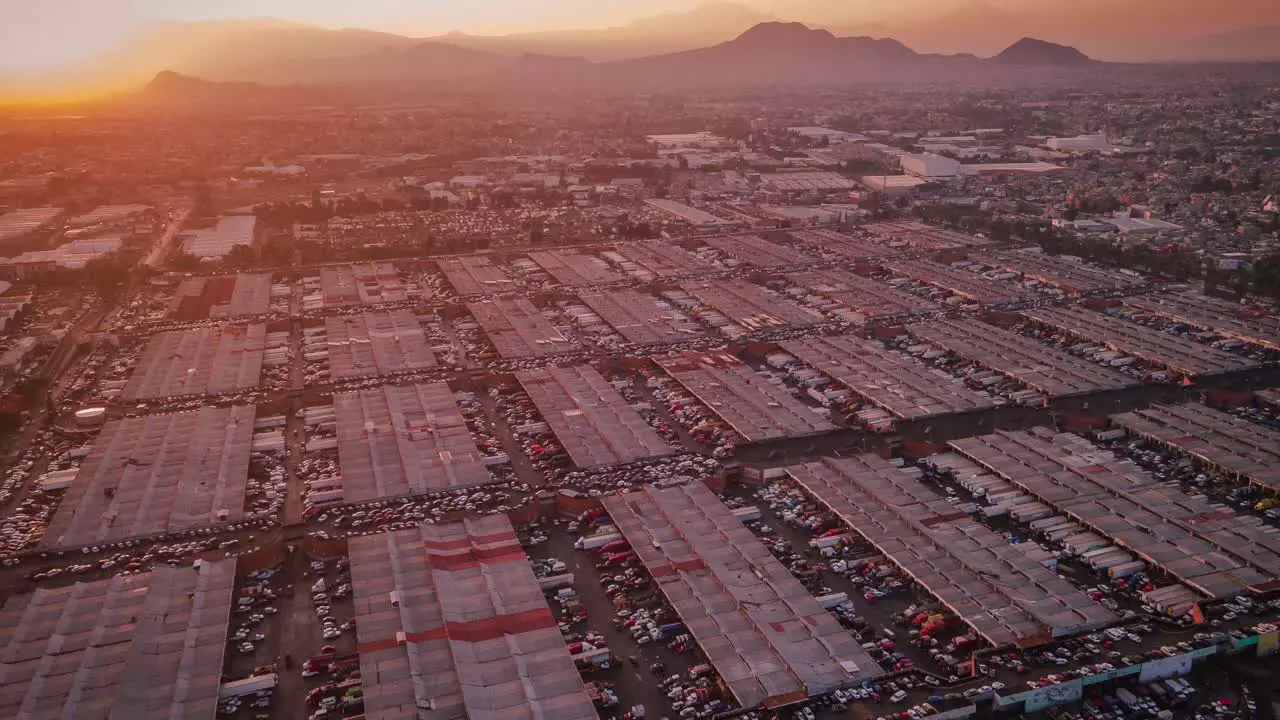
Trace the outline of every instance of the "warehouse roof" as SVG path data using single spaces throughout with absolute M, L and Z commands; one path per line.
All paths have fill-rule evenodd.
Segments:
M 127 402 L 190 395 L 231 393 L 251 389 L 259 384 L 266 341 L 266 326 L 262 324 L 246 325 L 210 326 L 159 333 L 150 339 L 140 358 L 139 363 L 121 393 L 121 399 Z
M 734 235 L 702 238 L 701 242 L 727 253 L 731 256 L 756 267 L 774 267 L 814 262 L 817 259 L 791 248 L 775 243 L 758 236 L 750 235 Z
M 732 355 L 724 354 L 708 355 L 690 353 L 653 358 L 657 364 L 749 442 L 817 434 L 835 430 L 835 425 L 795 399 L 783 388 L 766 381 Z
M 818 247 L 826 251 L 833 252 L 850 259 L 861 259 L 894 255 L 899 252 L 883 244 L 838 232 L 824 229 L 788 230 L 793 239 Z
M 617 253 L 640 266 L 656 277 L 670 277 L 694 275 L 711 271 L 713 267 L 700 258 L 681 247 L 655 240 L 619 244 L 614 248 Z
M 595 313 L 611 326 L 629 342 L 642 345 L 683 342 L 700 338 L 705 334 L 700 327 L 668 304 L 640 291 L 628 289 L 615 290 L 580 291 L 577 296 Z
M 783 705 L 852 685 L 882 672 L 859 645 L 719 499 L 704 485 L 696 482 L 661 490 L 653 489 L 601 498 L 607 511 L 742 707 Z
M 320 282 L 324 305 L 328 307 L 351 305 L 368 305 L 401 302 L 409 298 L 394 264 L 381 262 L 377 263 L 358 263 L 346 266 L 321 268 Z
M 945 289 L 979 303 L 988 304 L 1008 302 L 1031 296 L 1020 289 L 982 278 L 978 274 L 954 268 L 948 265 L 925 260 L 903 258 L 885 263 L 884 267 L 893 272 L 910 278 L 916 281 L 928 283 Z
M 1225 472 L 1233 474 L 1272 491 L 1280 491 L 1280 432 L 1196 403 L 1181 405 L 1156 405 L 1148 409 L 1112 416 L 1112 421 L 1133 433 L 1165 444 Z
M 602 260 L 592 255 L 566 250 L 531 251 L 527 256 L 562 285 L 573 287 L 589 286 L 622 281 L 623 277 L 612 269 Z
M 417 317 L 409 310 L 396 310 L 387 312 L 368 312 L 325 319 L 329 359 L 330 377 L 335 380 L 374 375 L 382 375 L 429 369 L 437 366 L 437 362 Z
M 1126 305 L 1167 317 L 1177 321 L 1209 329 L 1227 336 L 1264 346 L 1274 350 L 1280 350 L 1280 318 L 1265 311 L 1274 312 L 1274 307 L 1248 306 L 1192 292 L 1144 295 L 1125 299 Z
M 334 395 L 339 459 L 345 503 L 360 502 L 382 498 L 424 494 L 476 486 L 492 482 L 452 392 L 444 381 L 406 386 L 383 386 Z
M 1038 252 L 1015 251 L 1011 252 L 991 252 L 971 257 L 988 265 L 1002 268 L 1074 293 L 1086 293 L 1113 288 L 1131 287 L 1143 284 L 1144 279 L 1127 276 L 1116 271 L 1083 264 L 1070 262 L 1059 257 L 1044 255 Z
M 933 250 L 948 249 L 986 244 L 989 242 L 982 238 L 941 227 L 929 225 L 921 222 L 904 220 L 874 223 L 863 226 L 859 229 L 892 243 L 904 243 L 914 248 Z
M 756 330 L 787 326 L 805 326 L 822 322 L 821 316 L 757 285 L 743 280 L 706 280 L 702 281 L 686 281 L 679 287 L 703 304 L 712 308 L 747 330 Z
M 47 546 L 76 546 L 140 536 L 182 531 L 214 524 L 220 511 L 226 511 L 229 523 L 242 519 L 255 409 L 246 405 L 227 408 L 206 407 L 193 411 L 110 420 L 103 428 L 80 467 L 80 471 L 50 523 L 44 542 Z
M 10 597 L 0 614 L 0 716 L 11 718 L 47 718 L 60 717 L 159 720 L 212 718 L 216 712 L 234 586 L 235 560 L 203 561 L 196 567 L 172 567 L 161 565 L 149 572 L 47 589 Z
M 184 279 L 179 285 L 169 311 L 170 316 L 178 320 L 193 321 L 209 318 L 217 319 L 267 314 L 270 305 L 271 277 L 268 273 L 215 277 L 195 277 Z
M 781 343 L 781 347 L 817 370 L 826 374 L 878 406 L 904 420 L 993 408 L 995 402 L 970 390 L 960 381 L 937 372 L 915 359 L 888 349 L 877 341 L 850 335 L 791 340 Z
M 932 302 L 887 284 L 843 270 L 834 269 L 806 271 L 788 274 L 787 278 L 813 292 L 845 305 L 862 315 L 870 317 L 880 317 L 937 310 L 938 306 Z
M 994 646 L 1016 643 L 1025 647 L 1048 643 L 1060 635 L 1073 634 L 1117 622 L 1117 616 L 1096 603 L 1000 535 L 978 523 L 919 481 L 919 468 L 900 468 L 873 454 L 837 460 L 829 459 L 788 468 L 789 472 L 808 492 L 838 515 L 847 526 L 864 537 Z
M 458 294 L 464 296 L 494 293 L 515 288 L 515 282 L 498 266 L 493 264 L 487 256 L 470 255 L 438 259 L 438 266 Z
M 1210 375 L 1257 367 L 1258 363 L 1197 343 L 1191 339 L 1174 335 L 1078 307 L 1051 308 L 1047 307 L 1023 312 L 1025 316 L 1035 321 L 1093 341 L 1102 343 L 1113 349 L 1189 376 Z
M 1163 484 L 1130 461 L 1119 459 L 1079 436 L 1040 428 L 1025 432 L 1002 432 L 950 442 L 954 449 L 1095 531 L 1159 567 L 1208 598 L 1226 598 L 1251 589 L 1271 589 L 1280 577 L 1280 541 L 1259 517 L 1242 515 L 1187 494 L 1174 484 Z
M 551 355 L 571 351 L 573 347 L 568 338 L 527 298 L 497 298 L 470 302 L 466 305 L 502 358 L 519 358 Z
M 518 718 L 596 720 L 597 714 L 509 520 L 500 514 L 448 524 L 425 524 L 409 530 L 351 538 L 348 544 L 366 716 L 383 720 L 514 720 Z
M 530 397 L 577 467 L 586 469 L 626 463 L 669 455 L 675 452 L 605 378 L 589 366 L 581 365 L 565 368 L 544 368 L 516 373 L 516 377 Z
M 1004 329 L 970 319 L 963 321 L 948 320 L 912 325 L 908 329 L 911 335 L 925 342 L 936 345 L 1017 380 L 1052 397 L 1064 397 L 1139 385 L 1138 379 L 1105 368 L 1079 357 Z

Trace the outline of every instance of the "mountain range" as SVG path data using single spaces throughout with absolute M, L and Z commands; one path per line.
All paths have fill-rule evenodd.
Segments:
M 0 76 L 0 97 L 87 87 L 116 91 L 143 86 L 159 69 L 211 81 L 323 87 L 449 83 L 480 87 L 603 84 L 682 88 L 711 84 L 736 86 L 754 84 L 943 81 L 999 81 L 1052 72 L 1090 62 L 1084 51 L 1061 44 L 1024 38 L 985 59 L 969 53 L 920 53 L 900 40 L 784 22 L 742 5 L 722 2 L 600 30 L 519 34 L 497 37 L 451 34 L 423 39 L 372 30 L 322 28 L 274 20 L 175 23 L 155 27 L 91 61 L 28 78 Z M 1280 60 L 1280 28 L 1261 27 L 1242 33 L 1213 35 L 1181 49 L 1189 60 L 1256 59 L 1268 51 Z
M 1025 37 L 995 57 L 985 59 L 970 55 L 923 55 L 890 38 L 838 37 L 826 30 L 809 28 L 801 24 L 772 21 L 753 26 L 735 38 L 703 48 L 607 62 L 543 55 L 508 55 L 468 48 L 436 40 L 381 49 L 367 54 L 282 59 L 263 64 L 242 61 L 229 72 L 203 74 L 198 78 L 167 71 L 153 79 L 145 94 L 164 101 L 185 96 L 220 97 L 227 94 L 222 84 L 239 86 L 251 79 L 259 87 L 272 85 L 321 88 L 409 88 L 414 86 L 483 88 L 608 87 L 640 90 L 757 87 L 767 85 L 808 86 L 871 82 L 1003 79 L 1047 72 L 1077 71 L 1096 62 L 1074 49 Z

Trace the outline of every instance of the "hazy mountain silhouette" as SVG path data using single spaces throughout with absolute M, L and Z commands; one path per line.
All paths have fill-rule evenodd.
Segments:
M 206 80 L 239 80 L 252 77 L 265 84 L 338 88 L 465 84 L 472 87 L 518 84 L 522 88 L 537 88 L 548 84 L 590 86 L 688 88 L 779 84 L 806 85 L 878 81 L 999 79 L 1044 68 L 1077 65 L 1084 56 L 1073 49 L 1025 38 L 994 59 L 984 60 L 971 55 L 921 55 L 893 38 L 837 37 L 827 30 L 810 28 L 798 23 L 767 22 L 756 25 L 727 42 L 692 50 L 596 64 L 580 59 L 528 54 L 513 56 L 477 50 L 435 40 L 363 54 L 273 61 L 257 67 L 245 64 L 202 77 Z M 179 84 L 178 80 L 168 76 L 155 82 Z
M 1088 56 L 1074 48 L 1031 38 L 1023 37 L 991 59 L 996 62 L 1017 65 L 1070 65 L 1085 64 L 1093 62 Z
M 669 13 L 641 19 L 624 25 L 592 30 L 551 31 L 492 36 L 451 33 L 434 39 L 465 47 L 508 55 L 535 54 L 586 58 L 595 61 L 607 61 L 694 49 L 729 40 L 755 25 L 778 19 L 744 5 L 730 2 L 710 2 L 685 12 Z

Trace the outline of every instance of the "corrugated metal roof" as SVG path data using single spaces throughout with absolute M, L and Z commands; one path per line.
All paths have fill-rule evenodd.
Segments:
M 821 694 L 881 674 L 881 670 L 861 647 L 715 495 L 699 482 L 661 490 L 653 489 L 602 498 L 606 509 L 742 707 L 750 707 L 799 692 L 808 695 Z
M 1115 271 L 1071 262 L 1033 252 L 989 252 L 972 256 L 975 260 L 1038 280 L 1074 293 L 1087 293 L 1110 288 L 1140 286 L 1145 280 L 1127 276 Z
M 262 324 L 201 327 L 161 333 L 151 338 L 143 352 L 138 366 L 121 393 L 121 399 L 127 402 L 157 399 L 176 396 L 232 393 L 257 387 L 260 379 L 266 340 L 266 326 Z
M 1110 420 L 1135 434 L 1164 444 L 1183 453 L 1197 458 L 1215 468 L 1247 479 L 1252 482 L 1272 490 L 1280 490 L 1280 433 L 1200 404 L 1193 403 L 1182 405 L 1156 405 L 1149 409 L 1113 416 Z
M 493 482 L 451 391 L 445 382 L 403 386 L 383 386 L 334 395 L 339 459 L 345 502 L 354 502 L 472 487 Z
M 629 342 L 639 345 L 672 343 L 688 341 L 702 337 L 704 333 L 697 325 L 669 305 L 647 294 L 628 289 L 613 291 L 581 291 L 577 295 L 588 307 L 610 325 Z
M 74 585 L 11 597 L 0 614 L 0 716 L 21 720 L 58 717 L 128 719 L 210 718 L 215 715 L 233 593 L 235 560 L 204 562 L 199 568 L 159 566 L 151 572 Z
M 446 525 L 424 525 L 414 529 L 350 539 L 349 544 L 366 716 L 377 718 L 414 718 L 418 720 L 456 720 L 537 718 L 575 720 L 595 720 L 596 713 L 536 579 L 508 519 L 497 515 Z M 402 631 L 406 642 L 396 642 Z
M 641 266 L 654 275 L 665 278 L 696 275 L 711 271 L 713 267 L 685 249 L 678 246 L 655 240 L 647 240 L 636 242 L 619 244 L 614 248 L 620 255 Z
M 1023 312 L 1025 316 L 1037 322 L 1104 344 L 1113 349 L 1188 375 L 1209 375 L 1239 370 L 1259 366 L 1256 362 L 1199 344 L 1187 338 L 1166 333 L 1079 307 L 1041 308 Z
M 320 270 L 320 286 L 325 307 L 338 307 L 350 305 L 370 305 L 400 302 L 409 299 L 406 290 L 394 265 L 390 263 L 357 263 L 347 266 L 325 267 Z
M 694 297 L 701 303 L 712 308 L 736 323 L 752 330 L 765 328 L 791 326 L 802 327 L 822 322 L 822 316 L 762 287 L 743 280 L 703 280 L 682 282 L 680 288 Z
M 788 468 L 791 475 L 812 495 L 838 515 L 848 527 L 863 537 L 995 646 L 1017 643 L 1026 646 L 1048 643 L 1054 637 L 1112 624 L 1120 618 L 1096 603 L 996 533 L 968 517 L 919 481 L 919 468 L 897 468 L 874 454 L 839 460 L 829 459 Z
M 592 468 L 626 463 L 674 454 L 676 449 L 663 440 L 657 433 L 601 375 L 589 366 L 581 365 L 565 368 L 546 368 L 515 373 L 517 378 L 576 465 L 581 468 Z
M 1277 580 L 1280 575 L 1280 543 L 1276 531 L 1254 516 L 1239 515 L 1229 509 L 1186 494 L 1174 484 L 1161 483 L 1130 461 L 1120 460 L 1078 436 L 1039 428 L 1028 432 L 1005 432 L 953 441 L 951 447 L 1116 543 L 1164 569 L 1179 580 L 1211 598 L 1227 597 Z
M 978 362 L 987 367 L 1010 376 L 1053 397 L 1065 397 L 1086 393 L 1130 387 L 1139 384 L 1139 379 L 1101 367 L 1097 364 L 998 327 L 970 319 L 962 321 L 947 320 L 911 325 L 907 329 L 912 336 Z
M 229 523 L 244 517 L 244 500 L 255 411 L 253 407 L 240 406 L 228 408 L 205 407 L 194 411 L 120 419 L 108 422 L 93 444 L 74 482 L 51 522 L 43 544 L 50 546 L 77 546 L 139 536 L 181 531 L 215 524 L 218 511 L 227 509 Z
M 528 298 L 497 298 L 467 303 L 468 308 L 500 355 L 507 359 L 553 355 L 570 351 L 574 346 Z
M 653 358 L 657 364 L 749 442 L 788 437 L 798 437 L 826 432 L 836 429 L 835 425 L 796 400 L 781 387 L 767 382 L 731 354 L 714 355 L 684 354 Z
M 473 255 L 438 259 L 438 266 L 458 294 L 462 296 L 480 295 L 513 289 L 516 283 L 498 266 L 493 264 L 488 257 Z
M 787 274 L 789 280 L 813 292 L 845 305 L 857 312 L 868 317 L 879 317 L 928 311 L 939 309 L 935 303 L 890 285 L 843 270 L 833 269 L 809 271 Z
M 826 374 L 897 417 L 906 420 L 993 408 L 995 402 L 970 390 L 960 381 L 937 372 L 912 357 L 888 349 L 878 341 L 850 335 L 783 341 L 781 347 L 817 370 Z
M 735 235 L 700 238 L 700 242 L 724 252 L 755 267 L 775 267 L 815 262 L 816 258 L 789 247 L 771 242 L 761 237 L 752 235 Z
M 409 310 L 395 310 L 386 312 L 367 312 L 359 314 L 325 318 L 330 371 L 330 377 L 336 380 L 430 369 L 438 365 L 418 318 Z
M 984 279 L 975 273 L 957 269 L 944 264 L 921 259 L 913 259 L 903 258 L 890 261 L 884 265 L 886 269 L 919 282 L 923 282 L 938 286 L 982 304 L 1002 303 L 1029 297 L 1033 294 L 1014 287 Z
M 1153 294 L 1128 298 L 1124 301 L 1126 305 L 1158 314 L 1182 322 L 1213 330 L 1226 335 L 1274 349 L 1280 349 L 1280 318 L 1272 314 L 1262 315 L 1240 304 L 1207 296 L 1191 290 L 1183 293 Z M 1264 309 L 1256 305 L 1251 309 L 1259 312 Z M 1266 308 L 1273 314 L 1275 308 Z
M 592 255 L 568 250 L 548 250 L 527 253 L 530 259 L 563 285 L 573 287 L 580 287 L 618 282 L 624 279 L 621 275 L 614 271 L 602 260 Z

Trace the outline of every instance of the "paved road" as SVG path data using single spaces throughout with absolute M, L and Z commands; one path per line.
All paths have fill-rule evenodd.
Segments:
M 140 260 L 139 267 L 145 266 L 153 268 L 158 267 L 167 255 L 174 240 L 191 213 L 193 208 L 187 207 L 179 210 L 162 235 L 156 241 L 147 255 Z

